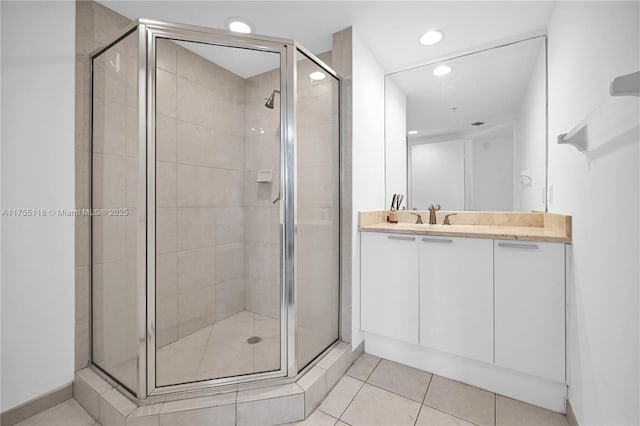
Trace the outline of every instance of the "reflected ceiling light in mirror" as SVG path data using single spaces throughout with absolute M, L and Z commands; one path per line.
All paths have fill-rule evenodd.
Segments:
M 324 80 L 326 77 L 326 76 L 323 72 L 317 71 L 310 73 L 309 76 L 310 79 L 316 81 Z
M 418 131 L 416 130 L 410 130 L 412 131 L 408 131 L 407 134 L 410 135 L 414 135 L 418 134 Z
M 252 25 L 242 18 L 236 17 L 228 17 L 225 22 L 226 26 L 230 31 L 240 33 L 246 33 L 244 34 L 252 33 L 253 29 Z
M 436 44 L 442 40 L 444 35 L 443 31 L 437 30 L 429 30 L 422 35 L 419 40 L 420 44 L 425 45 L 432 45 Z
M 451 67 L 447 65 L 440 65 L 433 70 L 433 74 L 436 76 L 444 76 L 448 74 L 452 71 Z

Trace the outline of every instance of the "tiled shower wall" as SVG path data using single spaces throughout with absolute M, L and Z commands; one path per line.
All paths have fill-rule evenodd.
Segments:
M 170 41 L 158 40 L 157 97 L 156 227 L 157 261 L 156 288 L 157 344 L 163 346 L 244 309 L 243 246 L 243 208 L 244 130 L 244 79 Z

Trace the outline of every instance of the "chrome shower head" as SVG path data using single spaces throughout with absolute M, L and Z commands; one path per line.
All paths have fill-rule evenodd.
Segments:
M 276 89 L 274 89 L 272 93 L 267 100 L 265 104 L 265 107 L 272 109 L 274 108 L 274 101 L 275 95 L 276 93 L 280 94 L 280 91 Z

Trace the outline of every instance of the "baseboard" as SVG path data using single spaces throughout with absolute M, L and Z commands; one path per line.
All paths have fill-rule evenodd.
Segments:
M 3 412 L 0 415 L 0 424 L 3 426 L 12 426 L 26 419 L 65 401 L 72 398 L 72 383 L 63 386 Z
M 570 401 L 567 398 L 566 405 L 566 416 L 569 426 L 579 426 L 579 424 L 576 417 L 571 405 Z

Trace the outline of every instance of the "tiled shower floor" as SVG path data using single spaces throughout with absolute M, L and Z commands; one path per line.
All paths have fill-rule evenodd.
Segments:
M 157 382 L 159 386 L 276 370 L 280 368 L 280 321 L 269 317 L 248 311 L 242 311 L 214 324 L 182 338 L 159 349 L 156 356 Z M 332 336 L 326 336 L 303 327 L 298 327 L 298 350 L 305 363 L 328 347 L 336 338 Z M 256 336 L 262 338 L 258 343 L 250 344 L 246 340 Z
M 157 352 L 156 361 L 158 386 L 231 376 L 280 369 L 280 321 L 248 311 L 242 311 L 161 348 Z M 258 335 L 262 340 L 255 344 L 248 343 L 246 339 Z

